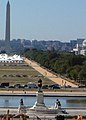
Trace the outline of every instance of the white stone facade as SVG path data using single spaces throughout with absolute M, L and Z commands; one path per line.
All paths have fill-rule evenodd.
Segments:
M 0 63 L 23 63 L 24 62 L 24 58 L 22 57 L 19 56 L 21 55 L 15 55 L 17 54 L 9 56 L 6 54 L 0 54 Z
M 78 54 L 86 56 L 86 39 L 85 39 L 81 42 L 83 43 L 78 44 L 80 43 L 77 43 L 76 48 L 73 49 L 73 51 L 74 51 L 76 55 L 80 55 Z

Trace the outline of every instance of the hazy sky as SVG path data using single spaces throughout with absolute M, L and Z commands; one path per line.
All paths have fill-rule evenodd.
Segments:
M 11 9 L 11 39 L 15 38 L 19 38 L 24 39 L 22 38 L 33 40 L 31 39 L 36 39 L 40 40 L 44 39 L 49 40 L 49 39 L 65 41 L 69 41 L 70 39 L 85 38 L 86 38 L 86 0 L 9 0 L 10 1 Z M 4 0 L 0 0 L 0 39 L 4 39 L 5 33 L 5 24 L 6 8 L 6 4 L 8 0 Z

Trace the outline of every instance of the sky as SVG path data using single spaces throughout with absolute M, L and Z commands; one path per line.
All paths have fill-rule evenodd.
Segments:
M 23 39 L 34 40 L 32 39 L 43 40 L 55 40 L 66 41 L 73 40 L 79 38 L 86 38 L 86 0 L 9 0 L 10 1 L 11 17 L 11 39 L 18 39 L 18 38 Z M 4 0 L 0 0 L 0 39 L 4 39 L 5 37 L 5 30 L 6 12 L 6 5 L 8 0 Z

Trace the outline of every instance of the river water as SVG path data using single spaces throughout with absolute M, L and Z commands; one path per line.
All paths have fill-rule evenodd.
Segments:
M 61 103 L 62 107 L 71 108 L 86 108 L 86 97 L 44 97 L 44 102 L 46 106 L 54 106 L 57 98 L 58 99 L 59 99 Z M 0 96 L 0 107 L 18 107 L 20 102 L 20 99 L 23 99 L 24 103 L 25 106 L 29 106 L 29 107 L 34 105 L 34 104 L 36 101 L 36 97 L 30 97 L 32 96 L 28 97 L 30 96 Z

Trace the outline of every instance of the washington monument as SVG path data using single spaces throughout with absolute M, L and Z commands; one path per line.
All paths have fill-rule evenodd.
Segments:
M 6 53 L 10 53 L 11 52 L 10 39 L 10 5 L 9 0 L 8 0 L 6 8 L 6 25 L 5 38 L 5 49 Z

